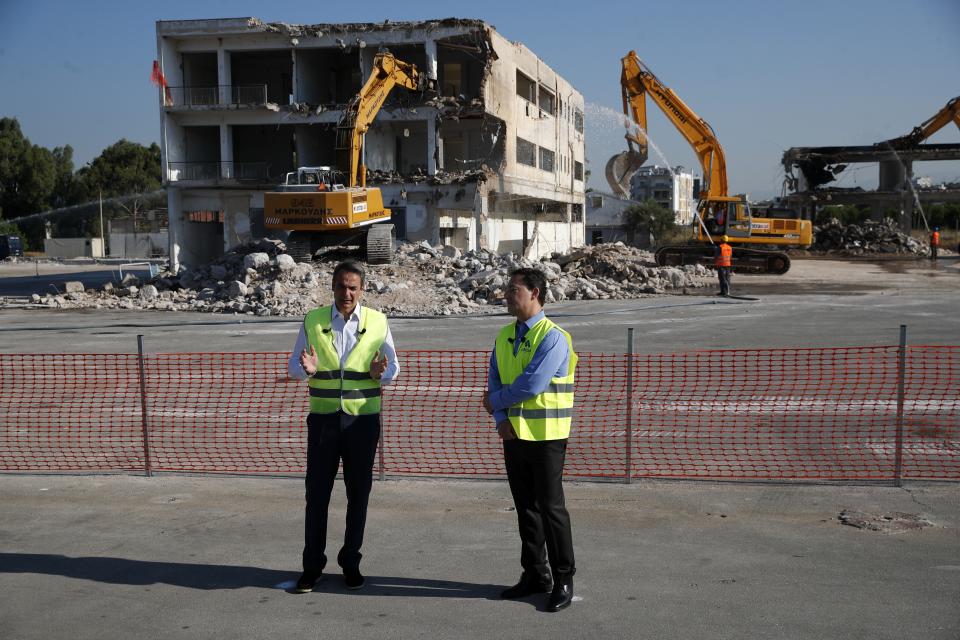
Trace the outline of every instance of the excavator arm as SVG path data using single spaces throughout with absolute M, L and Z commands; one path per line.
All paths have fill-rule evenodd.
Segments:
M 640 60 L 635 52 L 631 51 L 622 60 L 621 84 L 625 114 L 629 116 L 631 110 L 633 120 L 642 130 L 636 135 L 627 134 L 629 151 L 623 155 L 643 158 L 637 166 L 647 159 L 646 125 L 646 100 L 647 94 L 690 144 L 697 156 L 702 168 L 705 182 L 699 195 L 701 199 L 727 196 L 728 187 L 726 161 L 722 148 L 709 124 L 702 119 L 669 88 L 664 85 L 648 67 Z M 624 175 L 617 178 L 622 188 Z M 638 151 L 634 151 L 633 144 L 637 145 Z M 625 176 L 627 186 L 630 176 Z M 621 164 L 633 164 L 628 161 Z
M 349 168 L 349 187 L 366 186 L 366 166 L 360 162 L 363 138 L 392 89 L 397 85 L 412 90 L 426 89 L 429 82 L 426 74 L 421 74 L 413 64 L 398 60 L 391 53 L 378 53 L 374 59 L 371 74 L 360 91 L 349 104 L 337 126 L 337 151 L 346 155 L 346 164 Z
M 754 218 L 745 195 L 729 196 L 726 160 L 723 150 L 711 126 L 694 112 L 631 51 L 622 60 L 621 84 L 624 112 L 641 129 L 635 134 L 627 133 L 628 151 L 612 158 L 608 165 L 607 178 L 615 192 L 625 194 L 631 177 L 647 157 L 646 100 L 648 96 L 667 117 L 694 150 L 703 171 L 704 183 L 698 197 L 694 243 L 662 246 L 654 254 L 659 265 L 713 264 L 714 237 L 721 236 L 737 246 L 733 259 L 733 267 L 740 272 L 783 274 L 790 268 L 790 258 L 785 252 L 769 249 L 790 245 L 809 246 L 811 242 L 812 223 L 795 215 L 787 219 Z
M 903 149 L 913 147 L 921 143 L 952 121 L 960 129 L 960 95 L 949 101 L 939 112 L 915 128 L 907 135 L 892 139 L 880 144 L 891 146 L 895 149 Z

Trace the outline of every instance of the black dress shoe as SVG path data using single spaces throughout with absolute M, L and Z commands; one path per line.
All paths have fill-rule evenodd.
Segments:
M 573 586 L 572 579 L 565 579 L 556 583 L 549 598 L 547 606 L 547 611 L 552 612 L 557 612 L 571 604 L 573 597 Z
M 295 593 L 310 593 L 321 579 L 321 575 L 322 574 L 308 571 L 304 571 L 297 581 L 292 591 Z
M 344 569 L 343 575 L 344 577 L 344 583 L 347 589 L 354 590 L 362 588 L 365 583 L 365 578 L 358 569 L 349 569 L 351 570 Z
M 550 575 L 539 575 L 527 572 L 523 572 L 517 584 L 501 592 L 501 598 L 506 599 L 515 599 L 522 598 L 530 594 L 545 593 L 550 592 L 552 584 Z

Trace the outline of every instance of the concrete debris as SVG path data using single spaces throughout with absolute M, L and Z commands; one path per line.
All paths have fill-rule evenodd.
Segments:
M 327 106 L 316 104 L 312 104 L 305 102 L 293 102 L 283 108 L 294 114 L 302 116 L 320 115 L 327 110 Z
M 885 514 L 875 514 L 863 512 L 843 510 L 837 517 L 842 524 L 862 529 L 884 533 L 902 533 L 907 531 L 918 530 L 934 525 L 931 522 L 915 514 L 896 512 Z
M 867 222 L 861 225 L 853 224 L 845 225 L 834 218 L 825 224 L 814 229 L 815 241 L 810 250 L 842 253 L 850 255 L 885 254 L 906 254 L 925 255 L 929 253 L 929 247 L 902 232 L 897 223 L 893 220 L 888 218 L 882 222 Z
M 460 118 L 482 116 L 485 112 L 485 106 L 483 100 L 479 98 L 468 99 L 462 95 L 458 97 L 448 96 L 435 96 L 425 101 L 422 105 L 436 108 L 441 119 L 455 120 L 459 120 Z
M 394 264 L 366 266 L 365 302 L 393 316 L 438 316 L 502 312 L 505 288 L 512 268 L 535 267 L 544 271 L 548 281 L 547 301 L 611 299 L 628 299 L 713 286 L 713 271 L 702 266 L 656 267 L 652 254 L 620 243 L 588 246 L 567 255 L 556 254 L 542 260 L 532 260 L 510 253 L 502 256 L 486 250 L 466 251 L 450 246 L 433 246 L 426 242 L 402 244 L 396 251 Z M 295 263 L 282 241 L 265 239 L 239 246 L 209 264 L 177 273 L 163 272 L 145 282 L 129 274 L 119 286 L 114 285 L 59 295 L 34 296 L 30 301 L 37 307 L 68 308 L 148 309 L 248 314 L 260 316 L 301 316 L 311 309 L 331 302 L 330 281 L 338 258 L 310 263 Z
M 481 29 L 487 27 L 482 20 L 472 19 L 450 18 L 425 21 L 394 21 L 386 20 L 381 23 L 327 23 L 306 25 L 277 22 L 266 23 L 257 18 L 249 18 L 247 24 L 251 29 L 271 33 L 279 33 L 291 38 L 316 37 L 321 37 L 325 34 L 337 33 L 339 34 L 359 32 L 429 30 L 445 27 L 470 27 Z
M 414 173 L 405 175 L 392 170 L 385 170 L 367 169 L 367 184 L 402 184 L 407 183 L 437 185 L 443 185 L 485 182 L 492 173 L 489 167 L 482 165 L 479 169 L 460 171 L 453 171 L 437 170 L 434 175 L 428 175 L 418 168 Z

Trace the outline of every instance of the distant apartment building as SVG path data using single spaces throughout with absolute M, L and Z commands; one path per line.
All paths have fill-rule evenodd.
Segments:
M 680 225 L 687 225 L 692 223 L 696 208 L 695 187 L 696 180 L 693 175 L 684 171 L 682 166 L 671 168 L 652 165 L 642 167 L 631 177 L 630 188 L 631 199 L 639 201 L 653 200 L 675 214 L 675 222 Z
M 335 128 L 346 105 L 369 75 L 375 54 L 383 48 L 435 79 L 439 95 L 394 88 L 364 140 L 369 185 L 379 185 L 400 239 L 450 244 L 465 249 L 484 248 L 536 257 L 584 244 L 584 96 L 521 43 L 508 41 L 486 22 L 470 19 L 449 19 L 418 22 L 295 25 L 263 22 L 255 18 L 157 21 L 158 75 L 165 86 L 159 91 L 164 181 L 168 194 L 171 261 L 175 264 L 200 264 L 243 242 L 263 235 L 263 195 L 299 166 L 336 165 Z
M 586 194 L 586 239 L 589 244 L 594 244 L 620 242 L 641 248 L 647 248 L 651 246 L 651 237 L 649 231 L 638 229 L 632 229 L 627 223 L 623 213 L 630 207 L 640 205 L 638 201 L 622 198 L 614 194 L 592 190 Z

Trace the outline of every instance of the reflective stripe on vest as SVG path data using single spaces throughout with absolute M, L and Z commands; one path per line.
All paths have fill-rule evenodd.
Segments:
M 537 349 L 551 329 L 559 330 L 567 342 L 569 352 L 567 375 L 553 377 L 547 389 L 537 395 L 507 409 L 507 415 L 519 439 L 537 441 L 569 438 L 574 402 L 574 372 L 578 357 L 573 348 L 571 336 L 547 318 L 543 318 L 526 333 L 522 346 L 514 356 L 512 341 L 515 335 L 515 324 L 506 325 L 497 336 L 495 347 L 496 361 L 501 383 L 506 385 L 513 383 L 530 363 Z
M 304 319 L 304 327 L 308 343 L 316 351 L 318 359 L 318 371 L 308 380 L 310 397 L 310 412 L 324 414 L 339 411 L 352 415 L 361 415 L 379 413 L 381 392 L 379 380 L 374 380 L 370 375 L 369 366 L 376 353 L 380 350 L 386 338 L 387 322 L 385 314 L 360 306 L 360 322 L 357 340 L 341 369 L 339 356 L 333 343 L 332 318 L 332 306 L 311 310 Z
M 715 266 L 720 267 L 732 267 L 732 255 L 733 251 L 731 246 L 725 243 L 720 245 L 720 253 L 715 258 Z

